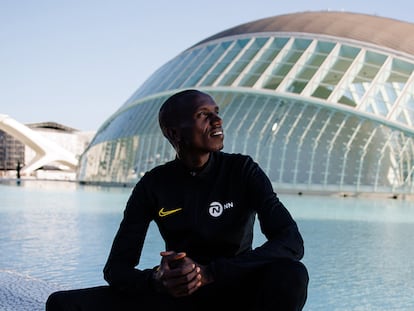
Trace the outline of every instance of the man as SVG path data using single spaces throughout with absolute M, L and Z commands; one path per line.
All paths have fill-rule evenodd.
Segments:
M 210 95 L 196 90 L 185 90 L 174 95 L 165 101 L 159 112 L 159 124 L 164 135 L 176 150 L 176 159 L 149 171 L 137 183 L 127 203 L 123 219 L 114 240 L 104 271 L 104 276 L 109 285 L 99 287 L 53 293 L 49 298 L 45 309 L 50 310 L 213 310 L 218 310 L 242 308 L 248 310 L 302 310 L 307 297 L 308 275 L 306 268 L 300 261 L 304 253 L 303 242 L 296 223 L 274 192 L 269 180 L 260 167 L 247 155 L 222 153 L 224 134 L 218 106 Z M 166 251 L 161 251 L 160 265 L 152 269 L 137 269 L 147 230 L 151 221 L 155 221 L 165 242 Z M 252 249 L 253 231 L 256 216 L 267 241 L 259 247 Z

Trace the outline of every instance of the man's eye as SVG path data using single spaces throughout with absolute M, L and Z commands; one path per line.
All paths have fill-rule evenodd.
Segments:
M 204 112 L 201 112 L 197 115 L 200 117 L 205 117 L 209 115 L 208 113 L 203 111 Z

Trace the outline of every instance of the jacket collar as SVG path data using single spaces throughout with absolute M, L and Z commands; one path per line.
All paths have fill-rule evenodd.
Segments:
M 191 170 L 185 166 L 183 162 L 180 159 L 176 158 L 175 160 L 181 170 L 182 169 L 185 173 L 187 175 L 189 175 L 193 177 L 202 177 L 206 176 L 211 172 L 214 167 L 214 165 L 216 162 L 217 155 L 216 152 L 211 152 L 208 161 L 200 168 L 196 170 Z

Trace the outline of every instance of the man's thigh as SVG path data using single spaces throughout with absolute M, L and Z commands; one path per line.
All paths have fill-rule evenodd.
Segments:
M 81 311 L 85 310 L 116 311 L 127 311 L 131 310 L 136 311 L 154 310 L 185 311 L 200 311 L 207 310 L 211 311 L 211 307 L 220 306 L 220 297 L 216 296 L 217 292 L 213 289 L 206 288 L 202 288 L 190 296 L 179 298 L 174 298 L 166 294 L 161 294 L 151 290 L 131 293 L 121 292 L 109 286 L 94 287 L 56 292 L 50 295 L 46 304 L 46 311 Z
M 163 308 L 167 308 L 170 310 L 176 310 L 173 299 L 165 295 L 157 295 L 155 292 L 131 293 L 120 292 L 113 288 L 108 286 L 100 286 L 88 288 L 78 289 L 56 292 L 50 295 L 46 304 L 46 311 L 75 311 L 89 310 L 112 311 L 116 311 L 123 310 L 127 311 L 132 310 L 160 310 Z

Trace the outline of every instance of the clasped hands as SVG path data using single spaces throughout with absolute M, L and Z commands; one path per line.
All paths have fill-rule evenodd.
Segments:
M 184 252 L 164 251 L 159 254 L 162 256 L 161 263 L 154 273 L 153 278 L 153 284 L 157 291 L 167 293 L 174 297 L 181 297 L 190 295 L 203 286 L 213 281 L 211 274 L 206 266 L 197 263 L 189 257 Z

